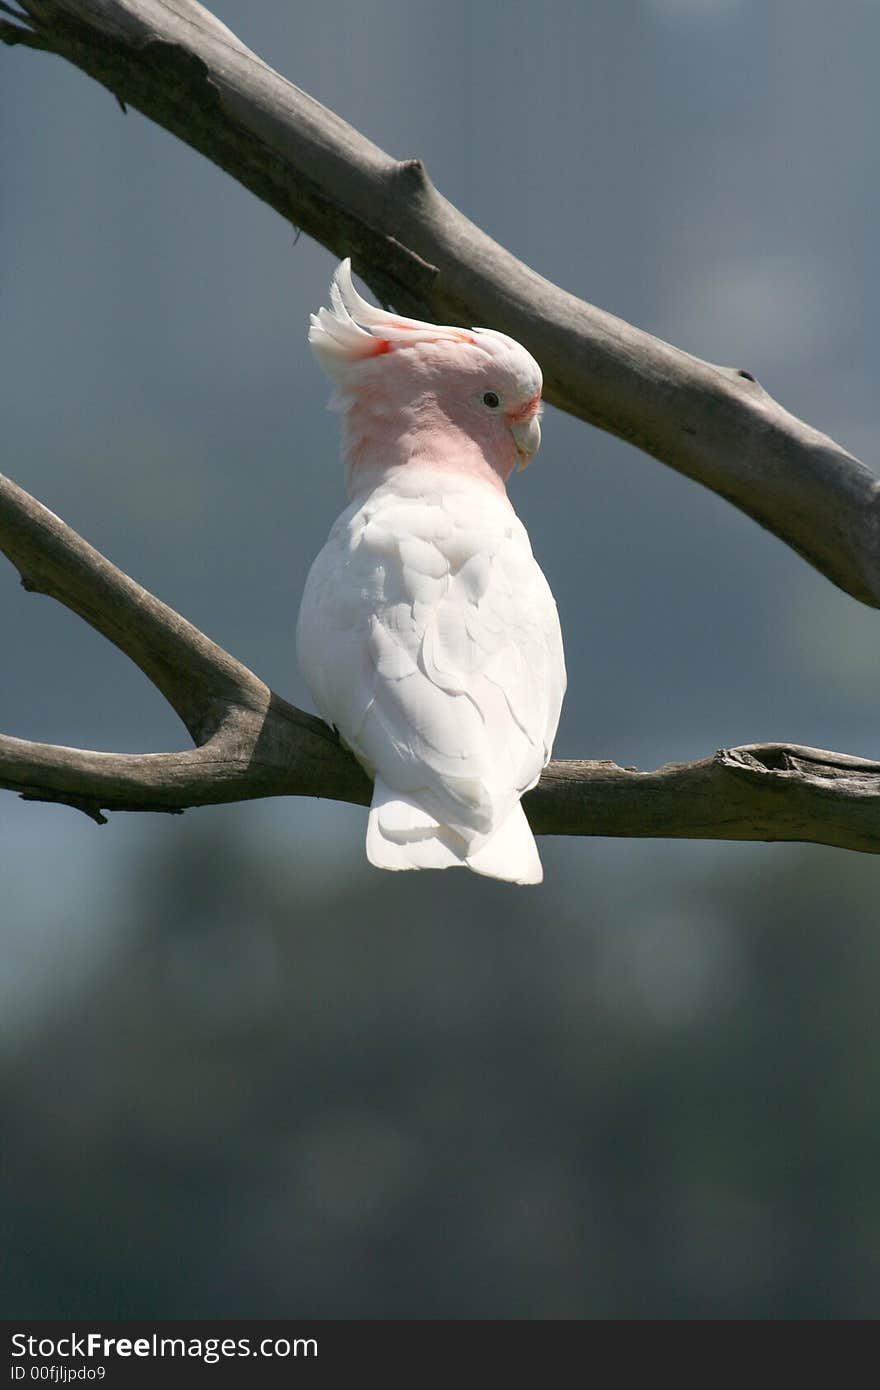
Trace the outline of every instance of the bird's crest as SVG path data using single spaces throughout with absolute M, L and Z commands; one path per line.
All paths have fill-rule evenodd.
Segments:
M 470 331 L 456 327 L 437 325 L 401 316 L 371 305 L 359 295 L 352 282 L 350 259 L 346 258 L 337 268 L 330 289 L 331 309 L 322 308 L 310 318 L 309 344 L 327 374 L 338 378 L 351 364 L 387 353 L 398 347 L 441 341 L 476 344 L 478 330 Z

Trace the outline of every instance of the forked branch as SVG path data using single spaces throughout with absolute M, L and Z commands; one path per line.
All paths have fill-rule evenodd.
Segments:
M 880 606 L 880 493 L 872 472 L 832 439 L 786 412 L 745 370 L 705 363 L 550 284 L 483 233 L 437 191 L 419 160 L 396 160 L 272 69 L 195 0 L 19 0 L 26 22 L 0 21 L 0 39 L 29 42 L 61 55 L 104 84 L 123 104 L 130 104 L 210 158 L 287 219 L 339 256 L 352 255 L 354 266 L 384 302 L 433 321 L 493 326 L 523 342 L 542 365 L 547 400 L 622 438 L 725 497 L 787 543 L 836 584 L 867 605 Z
M 0 0 L 0 40 L 60 54 L 222 167 L 277 211 L 338 255 L 348 255 L 382 300 L 436 321 L 493 325 L 523 342 L 541 362 L 549 401 L 632 443 L 728 499 L 798 551 L 837 585 L 865 603 L 880 607 L 880 498 L 872 472 L 833 441 L 789 414 L 746 371 L 701 362 L 548 283 L 490 239 L 439 194 L 418 160 L 396 161 L 270 68 L 195 0 L 21 0 L 18 8 Z M 99 818 L 101 809 L 178 811 L 188 806 L 274 795 L 316 795 L 363 804 L 370 800 L 370 782 L 325 725 L 274 695 L 254 674 L 108 562 L 36 501 L 5 480 L 0 491 L 0 544 L 30 587 L 51 594 L 90 622 L 136 662 L 179 714 L 197 747 L 177 753 L 124 756 L 0 739 L 0 784 L 29 797 L 74 805 Z M 813 841 L 876 853 L 880 845 L 880 763 L 776 743 L 722 751 L 702 761 L 643 773 L 604 762 L 554 762 L 524 804 L 537 833 Z
M 259 678 L 171 609 L 134 582 L 25 491 L 0 476 L 0 547 L 19 570 L 26 588 L 52 595 L 86 620 L 135 661 L 176 710 L 195 740 L 196 748 L 159 754 L 116 754 L 60 747 L 0 736 L 0 785 L 31 799 L 69 804 L 100 820 L 102 810 L 179 812 L 187 807 L 282 795 L 307 795 L 368 805 L 372 791 L 368 778 L 326 725 L 274 694 Z M 880 764 L 794 745 L 757 746 L 721 751 L 704 760 L 644 773 L 599 761 L 554 762 L 524 804 L 535 833 L 729 839 L 806 840 L 860 850 L 880 852 Z

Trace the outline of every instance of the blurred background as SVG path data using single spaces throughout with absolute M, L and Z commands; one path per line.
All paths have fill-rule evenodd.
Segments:
M 542 839 L 546 885 L 530 892 L 458 874 L 382 876 L 364 863 L 362 809 L 294 799 L 188 812 L 180 818 L 117 815 L 101 830 L 73 811 L 0 795 L 0 1028 L 2 1303 L 5 1317 L 704 1318 L 875 1318 L 880 1310 L 880 860 L 819 847 Z M 515 0 L 323 0 L 318 4 L 217 0 L 214 11 L 271 64 L 398 157 L 421 156 L 442 193 L 551 280 L 697 355 L 750 370 L 784 404 L 876 466 L 880 446 L 877 246 L 880 5 L 861 0 L 548 0 L 541 8 Z M 345 499 L 326 385 L 306 348 L 307 313 L 324 300 L 333 260 L 221 172 L 58 58 L 0 51 L 4 471 L 293 701 L 311 707 L 293 655 L 294 617 L 308 566 Z M 782 739 L 880 758 L 878 620 L 724 502 L 634 450 L 548 408 L 541 455 L 513 493 L 561 608 L 571 683 L 555 752 L 651 767 L 743 742 Z M 155 690 L 116 650 L 57 604 L 25 592 L 0 558 L 0 728 L 26 738 L 134 752 L 185 746 L 186 736 Z

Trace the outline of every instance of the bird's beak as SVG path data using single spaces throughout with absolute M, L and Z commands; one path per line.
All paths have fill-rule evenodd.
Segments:
M 510 423 L 510 428 L 520 460 L 519 465 L 520 472 L 526 468 L 538 450 L 541 439 L 541 431 L 537 414 L 533 414 L 529 419 Z

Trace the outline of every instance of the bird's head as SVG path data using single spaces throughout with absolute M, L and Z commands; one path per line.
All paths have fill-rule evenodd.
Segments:
M 345 454 L 350 476 L 375 473 L 381 457 L 385 468 L 416 459 L 474 474 L 483 471 L 503 485 L 515 467 L 525 468 L 539 448 L 542 376 L 537 362 L 519 343 L 494 329 L 441 326 L 406 318 L 372 306 L 357 293 L 352 283 L 348 259 L 337 268 L 330 290 L 331 307 L 312 315 L 309 341 L 316 358 L 336 385 L 335 405 L 346 415 Z

